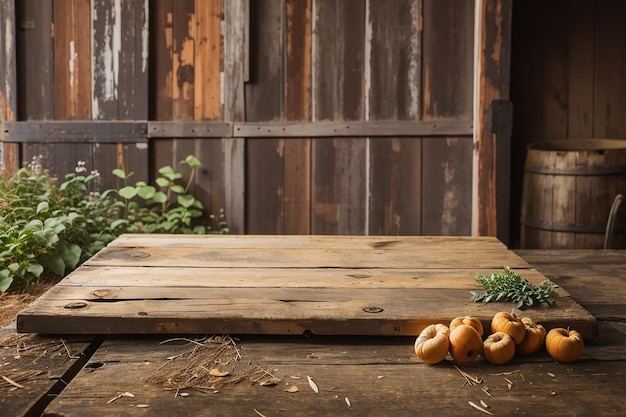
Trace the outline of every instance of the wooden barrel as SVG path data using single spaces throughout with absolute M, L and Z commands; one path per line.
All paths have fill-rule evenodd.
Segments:
M 607 222 L 612 205 L 618 194 L 626 194 L 626 140 L 608 139 L 569 139 L 533 143 L 528 146 L 523 179 L 521 216 L 521 247 L 554 249 L 563 248 L 603 248 Z M 626 207 L 622 207 L 615 217 L 612 248 L 626 248 Z

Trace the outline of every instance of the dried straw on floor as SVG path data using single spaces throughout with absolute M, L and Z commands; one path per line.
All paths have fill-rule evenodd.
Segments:
M 179 390 L 191 388 L 205 392 L 213 392 L 227 385 L 247 381 L 252 384 L 258 383 L 262 385 L 276 385 L 280 380 L 272 375 L 267 368 L 253 363 L 243 357 L 234 340 L 229 336 L 214 336 L 199 340 L 179 338 L 167 340 L 161 344 L 175 342 L 186 341 L 190 348 L 182 353 L 166 358 L 166 362 L 161 365 L 155 372 L 146 379 L 149 382 L 160 386 L 166 390 Z

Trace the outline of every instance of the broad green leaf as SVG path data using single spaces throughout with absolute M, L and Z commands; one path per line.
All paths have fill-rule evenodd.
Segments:
M 41 257 L 41 264 L 45 266 L 49 270 L 58 276 L 63 277 L 65 273 L 65 264 L 61 256 L 54 254 L 47 254 Z
M 152 196 L 152 198 L 151 202 L 157 203 L 161 204 L 166 202 L 167 200 L 167 195 L 164 193 L 160 191 L 159 191 Z
M 137 194 L 142 198 L 147 200 L 148 199 L 152 198 L 156 192 L 156 188 L 152 186 L 142 186 L 144 187 L 139 187 Z
M 37 263 L 35 264 L 33 264 L 28 267 L 27 270 L 29 272 L 38 278 L 40 277 L 44 270 L 43 266 Z
M 37 214 L 39 214 L 43 212 L 48 212 L 49 210 L 49 204 L 47 201 L 43 201 L 38 204 L 36 211 Z
M 13 279 L 10 275 L 10 273 L 8 269 L 2 269 L 4 270 L 0 270 L 0 293 L 5 292 L 11 285 L 13 281 Z
M 118 168 L 119 169 L 115 169 L 112 171 L 113 175 L 117 177 L 122 179 L 126 179 L 126 174 L 123 170 Z
M 81 250 L 79 246 L 75 244 L 63 244 L 56 247 L 59 254 L 63 259 L 65 266 L 71 268 L 69 269 L 74 269 L 79 262 L 81 254 Z
M 185 158 L 185 162 L 191 167 L 196 167 L 201 165 L 201 164 L 200 160 L 193 155 L 190 155 Z
M 190 208 L 194 203 L 195 202 L 195 198 L 193 196 L 189 195 L 178 195 L 177 198 L 178 204 L 186 208 Z
M 156 182 L 158 186 L 163 188 L 168 186 L 170 185 L 170 181 L 168 179 L 161 177 L 160 177 L 156 179 Z
M 118 227 L 122 225 L 128 226 L 127 225 L 129 224 L 128 220 L 124 219 L 117 219 L 117 220 L 112 221 L 110 226 L 112 230 L 114 230 Z
M 118 191 L 119 195 L 125 199 L 131 199 L 137 195 L 137 190 L 135 187 L 129 186 L 125 186 Z
M 172 192 L 174 192 L 178 194 L 182 194 L 185 193 L 185 190 L 183 186 L 179 185 L 172 185 L 170 188 Z
M 173 174 L 174 172 L 173 168 L 171 166 L 167 165 L 162 167 L 158 170 L 159 173 L 164 175 L 167 174 Z

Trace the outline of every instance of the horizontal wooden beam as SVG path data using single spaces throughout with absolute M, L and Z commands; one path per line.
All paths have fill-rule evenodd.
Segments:
M 33 121 L 3 122 L 0 131 L 0 140 L 4 142 L 35 142 L 58 143 L 62 142 L 117 143 L 129 143 L 146 142 L 150 139 L 165 138 L 301 138 L 330 137 L 366 137 L 373 138 L 396 137 L 433 137 L 470 136 L 474 133 L 471 121 L 452 121 L 388 121 L 368 122 L 346 121 L 338 122 L 332 121 L 310 122 L 263 122 L 259 123 L 202 121 L 185 122 L 175 121 Z
M 307 137 L 386 137 L 409 136 L 413 137 L 424 136 L 452 136 L 473 135 L 472 121 L 462 121 L 452 120 L 450 121 L 427 122 L 421 121 L 388 121 L 372 122 L 344 121 L 340 122 L 334 121 L 327 121 L 298 123 L 284 122 L 236 123 L 234 127 L 234 135 L 238 137 L 266 137 L 270 138 Z
M 34 142 L 57 143 L 90 143 L 147 142 L 147 122 L 143 121 L 21 121 L 19 122 L 3 122 L 0 131 L 0 140 L 7 142 Z

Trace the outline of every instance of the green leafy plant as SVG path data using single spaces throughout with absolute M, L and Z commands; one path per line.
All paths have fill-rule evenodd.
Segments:
M 479 301 L 486 302 L 509 301 L 514 303 L 516 307 L 520 309 L 537 305 L 548 307 L 555 305 L 555 301 L 552 297 L 553 284 L 547 280 L 538 286 L 534 285 L 513 271 L 508 266 L 504 266 L 503 272 L 496 272 L 488 276 L 481 274 L 477 274 L 477 279 L 486 291 L 480 293 L 473 291 L 470 292 L 470 301 L 479 302 Z
M 39 162 L 34 160 L 29 166 L 21 169 L 11 176 L 4 174 L 0 175 L 0 293 L 12 289 L 25 288 L 42 277 L 51 274 L 62 277 L 93 255 L 122 233 L 228 233 L 228 226 L 221 210 L 217 230 L 213 231 L 210 226 L 201 224 L 204 209 L 201 203 L 189 193 L 195 172 L 201 161 L 191 155 L 182 162 L 191 168 L 191 175 L 185 185 L 178 184 L 184 176 L 168 166 L 161 168 L 156 183 L 159 189 L 142 181 L 130 186 L 127 181 L 133 174 L 120 169 L 115 170 L 113 174 L 124 180 L 124 186 L 118 190 L 113 189 L 98 193 L 99 172 L 93 171 L 87 175 L 84 162 L 79 161 L 74 173 L 66 175 L 64 182 L 57 186 L 56 181 L 41 171 Z M 214 223 L 214 215 L 208 218 Z
M 155 181 L 157 188 L 142 181 L 138 181 L 133 185 L 129 185 L 129 179 L 133 176 L 133 172 L 126 173 L 123 169 L 114 169 L 113 174 L 124 181 L 124 185 L 117 193 L 123 200 L 112 206 L 121 210 L 120 217 L 111 224 L 112 229 L 117 232 L 130 233 L 140 232 L 147 233 L 172 233 L 203 234 L 212 232 L 212 227 L 194 222 L 204 216 L 204 206 L 189 191 L 194 179 L 196 171 L 201 164 L 195 156 L 191 155 L 180 162 L 190 168 L 190 175 L 185 184 L 180 184 L 184 176 L 170 166 L 164 166 L 158 170 L 160 175 Z M 228 228 L 221 211 L 218 233 L 228 233 Z

